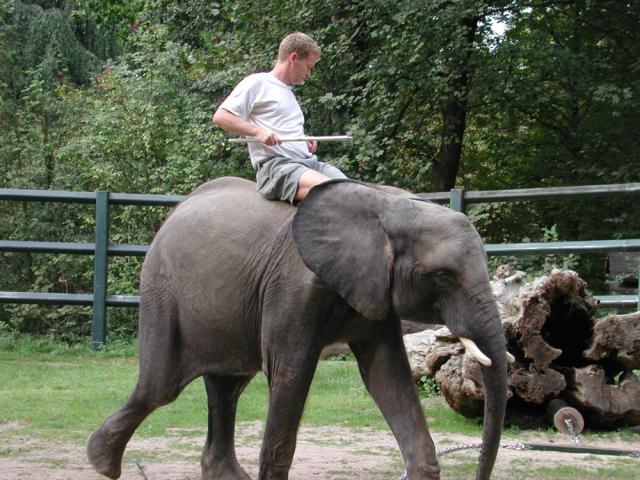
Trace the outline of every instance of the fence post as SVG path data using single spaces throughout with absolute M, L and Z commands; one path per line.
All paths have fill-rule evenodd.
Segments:
M 96 194 L 96 218 L 95 241 L 94 270 L 93 301 L 92 348 L 92 349 L 97 350 L 104 346 L 106 342 L 106 332 L 107 328 L 106 307 L 107 285 L 108 279 L 107 272 L 108 252 L 107 252 L 109 232 L 109 192 L 99 190 Z
M 450 194 L 450 208 L 458 212 L 465 213 L 464 195 L 465 189 L 451 189 Z

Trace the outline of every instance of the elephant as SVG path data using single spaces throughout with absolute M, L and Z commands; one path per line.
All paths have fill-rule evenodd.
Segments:
M 139 374 L 137 384 L 125 404 L 103 422 L 87 441 L 87 456 L 97 472 L 114 480 L 120 476 L 124 448 L 139 424 L 155 409 L 173 401 L 190 381 L 203 376 L 208 400 L 208 432 L 201 460 L 202 480 L 250 479 L 235 456 L 234 434 L 237 400 L 249 382 L 261 369 L 268 379 L 269 403 L 259 465 L 259 479 L 287 479 L 296 447 L 296 436 L 308 391 L 323 347 L 338 341 L 348 343 L 356 359 L 361 377 L 396 439 L 409 480 L 440 478 L 440 469 L 403 344 L 400 319 L 445 324 L 482 363 L 485 397 L 483 441 L 475 478 L 488 479 L 494 466 L 502 430 L 507 396 L 507 356 L 505 339 L 488 278 L 487 258 L 481 238 L 466 216 L 397 188 L 378 186 L 353 180 L 331 180 L 314 187 L 299 205 L 262 199 L 250 180 L 224 176 L 201 185 L 176 207 L 158 231 L 147 252 L 141 274 L 139 322 Z

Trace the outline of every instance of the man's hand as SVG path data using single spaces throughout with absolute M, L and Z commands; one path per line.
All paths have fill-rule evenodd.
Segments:
M 266 145 L 271 146 L 275 145 L 279 145 L 282 143 L 277 134 L 274 132 L 265 129 L 261 129 L 256 135 L 256 138 Z
M 315 154 L 317 150 L 318 142 L 314 140 L 312 141 L 308 141 L 306 142 L 310 153 Z

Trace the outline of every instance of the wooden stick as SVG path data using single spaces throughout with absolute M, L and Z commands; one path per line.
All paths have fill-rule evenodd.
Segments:
M 316 141 L 338 141 L 343 142 L 352 141 L 352 137 L 348 135 L 338 135 L 334 136 L 312 136 L 290 137 L 281 138 L 280 141 L 283 142 Z M 234 138 L 228 139 L 229 143 L 255 143 L 261 141 L 254 137 L 243 137 L 241 138 Z

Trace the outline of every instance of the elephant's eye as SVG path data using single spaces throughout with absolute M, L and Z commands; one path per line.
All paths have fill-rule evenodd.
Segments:
M 450 272 L 444 271 L 434 272 L 433 278 L 436 285 L 441 288 L 449 288 L 454 284 L 455 280 L 454 276 Z

